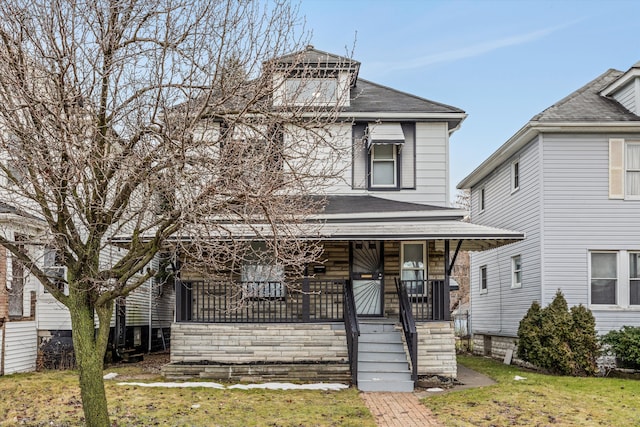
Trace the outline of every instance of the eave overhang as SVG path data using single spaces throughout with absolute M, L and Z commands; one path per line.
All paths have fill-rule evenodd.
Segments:
M 631 133 L 640 132 L 640 122 L 550 122 L 543 122 L 531 121 L 517 132 L 482 163 L 461 181 L 457 184 L 456 188 L 461 189 L 466 189 L 471 188 L 476 185 L 499 166 L 510 158 L 541 133 Z

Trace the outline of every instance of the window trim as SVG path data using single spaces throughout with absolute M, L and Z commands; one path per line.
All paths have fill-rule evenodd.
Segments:
M 640 309 L 640 302 L 637 304 L 631 304 L 631 282 L 632 280 L 640 282 L 640 276 L 631 278 L 631 255 L 638 255 L 640 258 L 640 250 L 628 250 L 627 253 L 627 259 L 630 267 L 626 270 L 630 273 L 627 278 L 628 294 L 629 299 L 628 304 L 630 308 L 636 308 Z
M 488 265 L 483 265 L 479 267 L 479 293 L 482 294 L 487 294 L 488 292 L 487 266 Z
M 518 289 L 522 288 L 522 256 L 519 254 L 511 257 L 511 289 Z M 519 269 L 516 269 L 516 260 L 519 260 Z M 516 280 L 518 274 L 519 276 L 519 281 Z
M 511 194 L 512 194 L 518 191 L 520 187 L 520 159 L 518 158 L 511 162 L 511 178 L 510 176 Z
M 368 161 L 369 169 L 368 177 L 369 175 L 368 186 L 370 190 L 400 190 L 400 155 L 397 144 L 372 144 L 370 150 L 368 150 L 369 163 Z M 393 161 L 393 184 L 383 185 L 374 185 L 374 163 L 389 163 Z M 392 150 L 392 159 L 375 159 L 375 149 L 379 146 L 391 146 Z

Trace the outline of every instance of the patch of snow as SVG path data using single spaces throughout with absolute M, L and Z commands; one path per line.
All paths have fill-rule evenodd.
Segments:
M 104 378 L 102 379 L 109 380 L 116 378 L 118 375 L 118 373 L 112 373 L 114 372 L 106 374 L 102 377 Z
M 350 387 L 344 384 L 334 383 L 297 384 L 287 383 L 265 383 L 263 384 L 238 384 L 226 387 L 226 389 L 236 389 L 244 390 L 257 389 L 280 390 L 309 390 L 338 391 Z M 223 385 L 211 382 L 186 382 L 182 383 L 170 382 L 141 383 L 139 382 L 119 382 L 118 385 L 125 386 L 155 387 L 176 388 L 184 388 L 199 387 L 221 389 L 225 389 Z
M 528 379 L 525 377 L 523 377 L 516 375 L 514 378 L 515 381 L 520 381 Z
M 432 388 L 429 388 L 425 390 L 428 392 L 440 392 L 444 391 L 444 389 L 436 387 Z
M 195 404 L 191 406 L 192 409 L 196 409 L 200 408 L 201 405 L 199 404 Z

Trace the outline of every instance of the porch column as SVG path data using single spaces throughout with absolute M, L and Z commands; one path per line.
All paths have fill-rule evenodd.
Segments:
M 450 314 L 450 240 L 446 239 L 444 243 L 445 249 L 444 248 L 445 261 L 444 292 L 442 297 L 443 307 L 442 306 L 443 314 L 443 320 L 447 321 L 451 319 Z

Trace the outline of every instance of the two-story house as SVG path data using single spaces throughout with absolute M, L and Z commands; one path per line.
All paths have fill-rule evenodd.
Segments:
M 611 69 L 534 117 L 485 161 L 458 184 L 458 188 L 471 188 L 471 219 L 474 223 L 518 230 L 525 233 L 526 240 L 508 246 L 472 255 L 471 275 L 472 325 L 475 347 L 478 352 L 502 356 L 506 349 L 513 348 L 519 323 L 534 300 L 544 306 L 550 303 L 557 291 L 561 290 L 570 306 L 584 304 L 595 316 L 599 334 L 626 325 L 640 326 L 640 62 L 626 72 Z
M 196 376 L 237 379 L 262 378 L 294 378 L 298 380 L 351 380 L 364 390 L 412 390 L 417 375 L 434 374 L 456 377 L 454 331 L 449 312 L 449 288 L 451 269 L 459 250 L 484 250 L 523 239 L 521 233 L 461 222 L 465 212 L 449 207 L 449 138 L 467 115 L 460 109 L 411 95 L 359 78 L 360 63 L 354 60 L 310 48 L 275 60 L 290 64 L 293 57 L 306 67 L 303 74 L 287 66 L 274 74 L 273 109 L 301 99 L 338 107 L 338 118 L 331 126 L 332 144 L 345 148 L 349 156 L 331 161 L 344 162 L 343 175 L 330 186 L 323 209 L 309 218 L 313 231 L 298 238 L 319 239 L 324 249 L 322 257 L 306 266 L 306 274 L 296 282 L 282 286 L 279 268 L 247 264 L 238 270 L 236 286 L 203 280 L 189 274 L 186 260 L 176 284 L 176 318 L 172 328 L 171 364 L 164 367 L 164 375 L 174 378 Z M 243 238 L 241 224 L 227 226 L 230 233 Z M 291 87 L 299 91 L 294 98 L 287 95 Z M 213 138 L 212 145 L 221 143 Z

